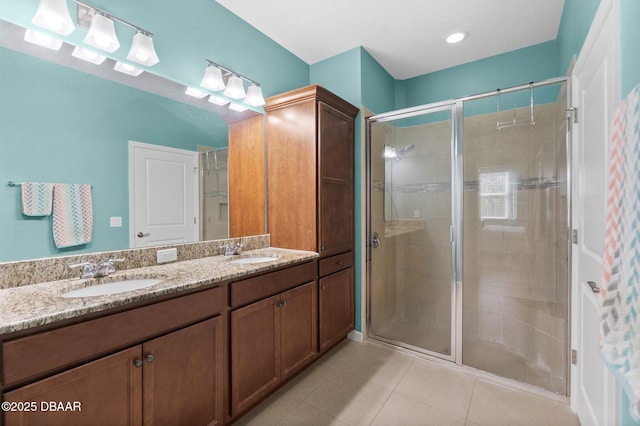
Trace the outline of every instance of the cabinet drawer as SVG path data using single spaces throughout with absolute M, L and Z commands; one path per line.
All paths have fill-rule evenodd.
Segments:
M 351 251 L 343 254 L 333 256 L 319 261 L 319 276 L 321 277 L 329 275 L 333 273 L 347 268 L 353 266 L 354 258 L 353 252 Z
M 230 297 L 231 307 L 234 308 L 248 304 L 271 296 L 316 279 L 317 275 L 316 268 L 316 262 L 310 262 L 285 269 L 236 282 L 230 284 Z
M 217 287 L 212 289 L 192 294 L 103 317 L 9 341 L 2 343 L 2 381 L 4 387 L 21 383 L 53 373 L 68 367 L 143 341 L 213 316 L 222 312 L 225 304 L 224 287 Z

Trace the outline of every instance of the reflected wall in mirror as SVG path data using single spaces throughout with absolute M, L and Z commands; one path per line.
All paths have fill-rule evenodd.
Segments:
M 129 248 L 128 141 L 132 140 L 195 151 L 201 146 L 221 149 L 228 144 L 228 124 L 214 112 L 131 87 L 0 46 L 0 123 L 3 151 L 0 160 L 0 262 Z M 21 212 L 21 187 L 9 187 L 7 181 L 34 182 L 87 183 L 92 185 L 93 211 L 93 237 L 91 243 L 66 249 L 56 249 L 53 242 L 51 217 L 26 217 Z M 122 227 L 110 227 L 111 218 L 122 218 Z
M 214 148 L 200 146 L 199 150 L 200 184 L 200 198 L 199 202 L 200 208 L 200 225 L 199 229 L 200 235 L 200 240 L 224 239 L 229 237 L 229 211 L 228 188 L 228 148 Z

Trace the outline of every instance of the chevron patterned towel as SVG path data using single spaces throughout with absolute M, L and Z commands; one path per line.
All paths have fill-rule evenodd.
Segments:
M 53 197 L 53 232 L 54 242 L 57 248 L 62 248 L 80 245 L 90 243 L 92 238 L 92 226 L 93 222 L 92 211 L 92 207 L 91 186 L 87 184 L 54 184 Z
M 630 401 L 630 414 L 635 420 L 640 420 L 640 84 L 625 99 L 616 111 L 613 122 L 613 129 L 610 144 L 605 245 L 603 267 L 603 283 L 600 302 L 600 348 L 606 364 L 620 382 Z
M 22 213 L 27 216 L 49 216 L 52 212 L 53 190 L 53 184 L 49 183 L 26 182 L 21 184 L 22 200 Z

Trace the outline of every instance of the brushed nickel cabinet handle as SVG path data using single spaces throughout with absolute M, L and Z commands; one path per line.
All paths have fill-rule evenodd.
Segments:
M 147 354 L 146 356 L 146 360 L 149 364 L 150 363 L 154 360 L 154 356 L 151 354 Z
M 134 361 L 134 365 L 137 369 L 138 368 L 142 367 L 143 363 L 144 362 L 140 359 L 136 358 Z

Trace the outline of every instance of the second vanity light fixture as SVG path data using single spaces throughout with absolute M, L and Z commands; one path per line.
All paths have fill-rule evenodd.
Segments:
M 220 91 L 224 89 L 223 95 L 228 98 L 236 100 L 242 100 L 245 104 L 256 107 L 264 105 L 265 103 L 259 83 L 212 61 L 207 59 L 208 65 L 200 85 L 205 88 L 215 92 Z M 209 101 L 221 105 L 228 103 L 225 99 L 217 96 L 211 95 Z M 243 80 L 251 84 L 245 93 Z M 236 104 L 232 104 L 234 110 L 238 111 L 241 106 Z
M 78 25 L 89 30 L 83 42 L 95 48 L 112 53 L 121 47 L 115 31 L 114 20 L 136 30 L 127 59 L 146 66 L 152 66 L 160 61 L 153 45 L 152 33 L 101 9 L 79 0 L 73 0 L 78 6 Z M 75 26 L 70 16 L 66 0 L 40 0 L 39 6 L 32 20 L 33 24 L 51 31 L 65 36 L 74 31 Z M 98 64 L 104 61 L 105 57 L 89 50 L 79 47 L 74 52 L 73 56 L 94 63 Z M 137 75 L 143 71 L 126 64 L 119 63 L 129 74 Z M 37 41 L 42 40 L 41 36 Z

